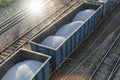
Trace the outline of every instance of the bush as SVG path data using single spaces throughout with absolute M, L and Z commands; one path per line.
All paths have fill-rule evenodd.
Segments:
M 15 1 L 16 0 L 0 0 L 0 6 L 3 7 L 4 7 L 11 3 Z

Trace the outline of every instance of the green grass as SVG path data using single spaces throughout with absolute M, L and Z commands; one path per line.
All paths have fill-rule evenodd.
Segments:
M 16 0 L 0 0 L 0 6 L 3 7 L 4 7 L 11 3 L 15 1 Z

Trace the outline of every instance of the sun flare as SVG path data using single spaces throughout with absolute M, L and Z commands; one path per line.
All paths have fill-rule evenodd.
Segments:
M 44 8 L 43 9 L 43 4 L 44 2 L 40 0 L 34 0 L 30 1 L 29 5 L 29 9 L 34 13 L 36 13 L 43 10 Z

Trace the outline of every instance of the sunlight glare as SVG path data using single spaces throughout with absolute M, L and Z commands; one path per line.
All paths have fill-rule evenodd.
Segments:
M 43 8 L 43 1 L 39 0 L 32 0 L 29 4 L 29 8 L 32 12 L 36 13 L 42 10 Z

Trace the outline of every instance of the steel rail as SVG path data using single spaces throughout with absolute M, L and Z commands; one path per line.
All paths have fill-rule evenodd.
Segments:
M 118 34 L 118 35 L 114 41 L 113 42 L 109 49 L 108 49 L 103 57 L 100 62 L 91 75 L 89 79 L 89 80 L 93 80 L 92 79 L 95 75 L 99 68 L 100 68 L 104 61 L 107 57 L 109 54 L 109 53 L 119 38 L 120 34 Z

